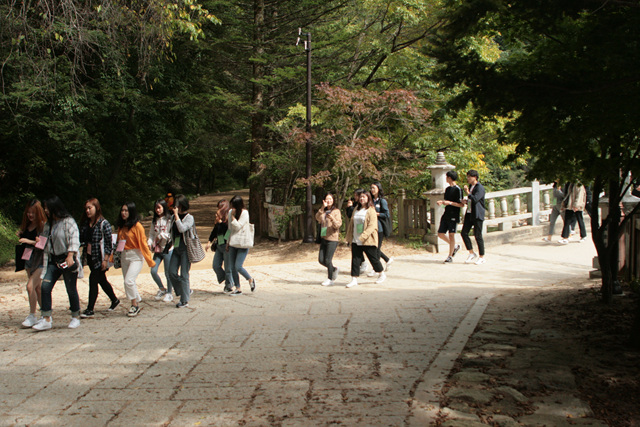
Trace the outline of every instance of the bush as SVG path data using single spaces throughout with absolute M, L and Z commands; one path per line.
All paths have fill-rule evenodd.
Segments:
M 16 225 L 10 220 L 5 217 L 1 212 L 0 215 L 0 266 L 15 258 L 15 246 L 17 243 L 16 233 L 17 229 Z

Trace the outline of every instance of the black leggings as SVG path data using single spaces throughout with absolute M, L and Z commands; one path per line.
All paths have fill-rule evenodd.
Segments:
M 320 247 L 318 260 L 321 265 L 325 266 L 328 270 L 328 278 L 332 279 L 335 268 L 332 262 L 333 257 L 338 245 L 338 241 L 329 241 L 322 239 Z
M 98 293 L 98 284 L 102 288 L 105 294 L 110 298 L 111 302 L 118 300 L 111 285 L 108 281 L 106 275 L 106 271 L 103 271 L 101 268 L 97 269 L 90 268 L 89 285 L 89 299 L 87 307 L 88 310 L 93 311 L 97 299 Z
M 580 234 L 581 238 L 585 238 L 587 236 L 586 229 L 583 216 L 583 211 L 575 211 L 567 209 L 565 211 L 565 221 L 562 233 L 562 238 L 567 239 L 570 234 L 571 225 L 575 225 L 576 219 L 580 230 Z
M 463 229 L 462 227 L 461 235 L 464 242 L 467 250 L 472 250 L 473 246 L 469 237 L 469 232 L 473 226 L 474 231 L 474 235 L 476 242 L 478 246 L 479 255 L 484 257 L 485 253 L 484 241 L 482 233 L 483 227 L 483 220 L 479 220 L 474 218 L 470 213 L 467 213 L 464 218 Z
M 382 272 L 384 269 L 382 265 L 378 256 L 378 250 L 376 246 L 360 246 L 354 243 L 351 244 L 352 252 L 351 275 L 353 277 L 359 277 L 360 273 L 360 266 L 364 260 L 364 254 L 368 258 L 373 267 L 375 272 Z
M 379 259 L 383 259 L 387 264 L 389 260 L 389 257 L 384 254 L 381 250 L 381 248 L 383 241 L 384 237 L 384 233 L 379 231 L 378 232 L 378 248 L 377 246 L 378 252 L 378 257 Z

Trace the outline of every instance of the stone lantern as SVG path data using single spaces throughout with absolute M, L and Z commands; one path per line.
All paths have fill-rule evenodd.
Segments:
M 444 206 L 438 206 L 437 201 L 443 199 L 445 191 L 448 186 L 446 179 L 446 173 L 451 170 L 455 170 L 455 166 L 448 163 L 443 152 L 438 152 L 435 164 L 428 167 L 431 171 L 432 177 L 432 189 L 423 194 L 429 199 L 430 223 L 430 233 L 425 235 L 425 240 L 430 244 L 435 246 L 437 252 L 440 252 L 440 246 L 447 246 L 446 249 L 448 252 L 448 244 L 438 239 L 437 232 L 440 223 L 440 219 L 444 211 Z

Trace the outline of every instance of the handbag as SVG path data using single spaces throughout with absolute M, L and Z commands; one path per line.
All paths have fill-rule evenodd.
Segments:
M 114 251 L 113 254 L 113 266 L 115 269 L 119 269 L 122 267 L 121 262 L 121 258 L 122 252 L 120 251 Z
M 187 232 L 183 234 L 184 240 L 186 247 L 189 260 L 192 263 L 196 263 L 202 261 L 205 257 L 205 253 L 201 243 L 197 234 L 195 225 Z
M 248 223 L 242 228 L 240 232 L 235 235 L 235 242 L 231 246 L 241 249 L 248 249 L 254 247 L 254 240 L 255 228 L 254 224 Z

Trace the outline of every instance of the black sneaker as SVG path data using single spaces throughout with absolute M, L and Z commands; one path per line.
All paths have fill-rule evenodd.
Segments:
M 140 307 L 138 306 L 131 306 L 127 314 L 127 316 L 132 317 L 134 317 L 138 315 L 140 311 Z
M 444 263 L 452 263 L 453 261 L 453 260 L 452 256 L 448 256 L 445 260 Z
M 95 314 L 94 311 L 87 309 L 80 314 L 81 319 L 82 318 L 93 318 Z
M 176 308 L 190 307 L 188 306 L 190 305 L 186 302 L 180 302 L 176 304 Z
M 455 244 L 454 250 L 451 256 L 452 257 L 454 257 L 459 250 L 461 249 L 461 245 L 457 244 L 456 246 Z
M 234 289 L 225 287 L 223 290 L 223 293 L 228 294 L 232 293 Z
M 254 292 L 255 291 L 256 285 L 255 279 L 252 279 L 250 282 L 250 288 L 251 292 Z
M 108 310 L 108 311 L 112 311 L 120 304 L 120 300 L 118 299 L 114 300 L 116 301 L 112 301 L 111 305 Z
M 236 290 L 230 293 L 229 295 L 233 296 L 237 296 L 242 295 L 242 291 L 240 289 L 236 289 Z

